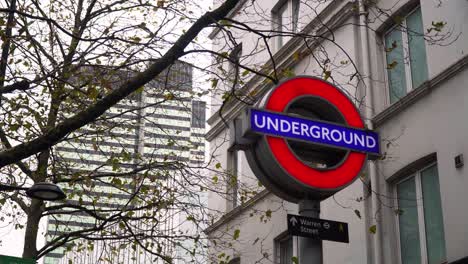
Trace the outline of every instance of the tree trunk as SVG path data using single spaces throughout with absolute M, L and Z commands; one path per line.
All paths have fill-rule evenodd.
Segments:
M 43 210 L 43 201 L 36 199 L 32 199 L 31 204 L 28 215 L 25 234 L 25 238 L 23 254 L 23 258 L 27 258 L 36 259 L 37 257 L 37 236 L 38 232 L 39 224 Z

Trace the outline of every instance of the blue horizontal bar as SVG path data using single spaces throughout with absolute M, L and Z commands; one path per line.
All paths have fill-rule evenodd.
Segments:
M 324 122 L 313 120 L 277 113 L 265 111 L 257 109 L 250 109 L 250 128 L 252 132 L 286 138 L 294 140 L 298 140 L 335 147 L 341 148 L 378 155 L 380 154 L 380 145 L 378 133 L 372 131 L 340 125 L 333 123 Z

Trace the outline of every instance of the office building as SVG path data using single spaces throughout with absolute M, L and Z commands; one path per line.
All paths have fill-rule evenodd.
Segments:
M 167 206 L 161 205 L 171 199 L 175 203 L 196 198 L 187 189 L 185 198 L 183 191 L 177 192 L 176 188 L 182 188 L 182 176 L 190 178 L 190 172 L 196 177 L 197 167 L 202 165 L 204 161 L 205 103 L 194 97 L 192 82 L 192 65 L 179 61 L 140 90 L 113 107 L 94 123 L 84 127 L 53 149 L 58 157 L 56 169 L 71 180 L 61 184 L 68 196 L 64 203 L 51 204 L 51 206 L 69 205 L 54 211 L 54 215 L 49 215 L 46 237 L 48 242 L 79 230 L 91 230 L 80 234 L 84 239 L 74 236 L 64 244 L 45 255 L 44 264 L 65 263 L 163 263 L 162 258 L 143 250 L 151 243 L 151 250 L 162 256 L 171 258 L 183 264 L 184 253 L 183 249 L 176 246 L 177 239 L 172 240 L 164 238 L 186 230 L 197 232 L 197 226 L 187 226 L 186 214 L 191 212 L 180 209 L 183 206 Z M 105 82 L 98 78 L 99 82 L 94 89 L 109 89 L 131 77 L 132 73 L 99 68 L 94 65 L 83 69 L 84 74 L 80 78 L 100 76 L 107 78 Z M 128 222 L 123 220 L 104 220 L 119 217 L 120 213 L 128 216 Z M 137 210 L 138 206 L 149 206 L 147 210 Z M 101 240 L 105 236 L 114 237 L 113 239 Z M 136 236 L 128 230 L 142 234 Z

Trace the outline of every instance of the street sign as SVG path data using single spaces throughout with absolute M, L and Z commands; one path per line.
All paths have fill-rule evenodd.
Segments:
M 35 264 L 36 262 L 32 259 L 28 259 L 20 258 L 9 256 L 0 255 L 0 264 Z
M 368 130 L 355 128 L 332 123 L 308 119 L 285 114 L 266 111 L 259 109 L 251 108 L 250 113 L 250 131 L 261 134 L 265 134 L 288 139 L 303 141 L 307 143 L 313 143 L 332 146 L 335 147 L 379 155 L 380 151 L 379 146 L 379 135 L 375 132 Z
M 319 200 L 324 200 L 352 183 L 358 176 L 365 165 L 367 159 L 374 159 L 380 156 L 380 140 L 378 134 L 365 128 L 365 124 L 356 105 L 342 90 L 323 80 L 308 76 L 299 76 L 284 81 L 264 95 L 254 107 L 245 111 L 233 125 L 235 133 L 231 138 L 232 147 L 244 149 L 250 167 L 262 184 L 276 195 L 288 201 L 296 203 L 304 199 Z M 240 135 L 238 140 L 236 135 Z
M 348 225 L 347 223 L 328 220 L 314 218 L 288 214 L 287 217 L 288 226 L 288 230 L 289 234 L 296 236 L 306 237 L 310 237 L 319 240 L 326 240 L 340 242 L 349 243 Z

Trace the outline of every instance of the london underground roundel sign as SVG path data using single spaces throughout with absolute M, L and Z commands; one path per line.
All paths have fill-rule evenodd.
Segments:
M 289 201 L 296 202 L 303 199 L 311 199 L 320 200 L 328 197 L 350 184 L 356 179 L 368 158 L 379 156 L 380 150 L 378 133 L 365 129 L 364 123 L 355 105 L 342 91 L 326 81 L 312 77 L 302 76 L 284 81 L 264 96 L 257 107 L 248 110 L 243 121 L 244 138 L 249 138 L 251 143 L 246 150 L 246 155 L 250 166 L 262 183 L 275 194 Z

